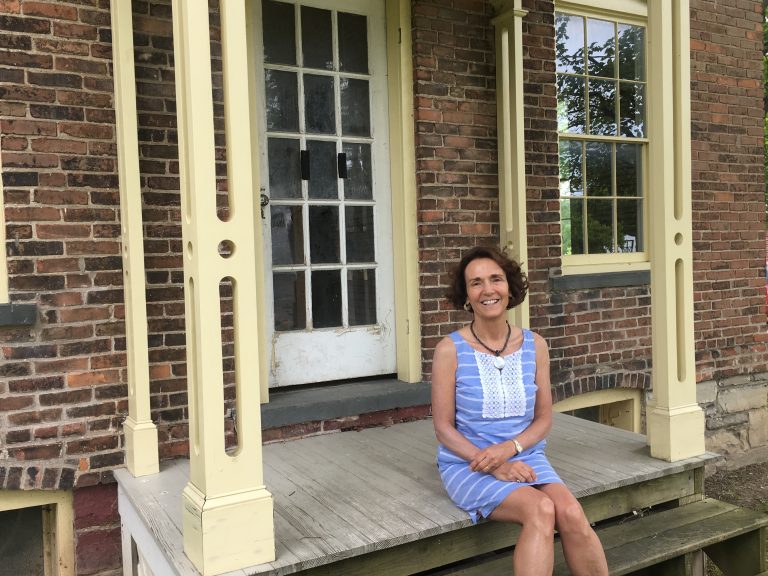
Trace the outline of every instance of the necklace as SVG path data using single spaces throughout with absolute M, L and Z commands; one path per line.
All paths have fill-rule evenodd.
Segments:
M 493 349 L 484 343 L 477 335 L 474 330 L 474 321 L 470 323 L 470 330 L 473 336 L 477 341 L 477 342 L 496 357 L 492 360 L 495 367 L 500 371 L 502 371 L 505 365 L 505 361 L 503 357 L 501 357 L 501 352 L 506 349 L 506 348 L 511 336 L 511 326 L 507 321 L 508 332 L 503 345 L 500 349 L 496 350 Z

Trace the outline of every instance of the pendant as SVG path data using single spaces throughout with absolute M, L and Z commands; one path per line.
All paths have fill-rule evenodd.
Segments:
M 494 367 L 501 371 L 504 367 L 505 365 L 505 361 L 503 357 L 499 356 L 495 356 L 493 360 L 493 363 Z

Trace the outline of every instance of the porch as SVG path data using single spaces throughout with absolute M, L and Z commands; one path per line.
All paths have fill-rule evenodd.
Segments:
M 263 446 L 265 486 L 273 494 L 276 561 L 230 572 L 237 575 L 328 574 L 360 575 L 413 574 L 513 546 L 517 535 L 515 527 L 487 522 L 473 527 L 466 514 L 455 508 L 446 496 L 435 468 L 435 442 L 431 419 L 380 428 L 318 436 Z M 673 462 L 650 457 L 645 436 L 556 413 L 547 453 L 566 483 L 579 498 L 591 521 L 598 522 L 665 503 L 682 504 L 702 500 L 704 466 L 718 457 L 710 453 Z M 182 491 L 189 479 L 189 461 L 178 460 L 163 463 L 159 474 L 134 478 L 127 470 L 116 470 L 123 527 L 125 574 L 133 574 L 140 563 L 154 574 L 192 575 L 199 574 L 182 549 Z

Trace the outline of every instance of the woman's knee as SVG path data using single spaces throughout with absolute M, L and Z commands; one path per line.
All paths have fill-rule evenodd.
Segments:
M 558 508 L 557 513 L 557 517 L 558 531 L 563 532 L 578 533 L 585 534 L 589 532 L 591 528 L 582 508 L 576 499 L 572 501 L 567 502 Z
M 550 498 L 543 494 L 539 494 L 538 497 L 531 504 L 524 520 L 523 525 L 528 524 L 536 526 L 544 530 L 550 530 L 554 531 L 555 521 L 555 507 L 554 503 Z

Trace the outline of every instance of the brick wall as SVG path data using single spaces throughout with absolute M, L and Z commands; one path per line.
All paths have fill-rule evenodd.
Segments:
M 448 281 L 448 273 L 465 249 L 480 244 L 498 244 L 498 223 L 494 33 L 489 2 L 421 0 L 413 4 L 417 175 L 419 206 L 420 277 L 425 378 L 429 378 L 432 351 L 439 339 L 470 319 L 468 314 L 453 310 L 443 297 Z M 560 242 L 555 75 L 554 70 L 554 4 L 550 1 L 531 0 L 523 3 L 529 14 L 523 19 L 525 131 L 531 325 L 548 340 L 551 350 L 554 393 L 557 400 L 582 392 L 619 386 L 644 387 L 649 386 L 650 322 L 648 287 L 636 287 L 552 293 L 548 281 L 551 269 L 560 267 Z
M 761 2 L 742 0 L 691 0 L 692 168 L 695 328 L 696 354 L 699 400 L 707 411 L 707 447 L 730 454 L 748 451 L 768 457 L 768 336 L 765 294 L 765 258 L 764 151 L 762 54 L 763 46 L 763 7 Z

